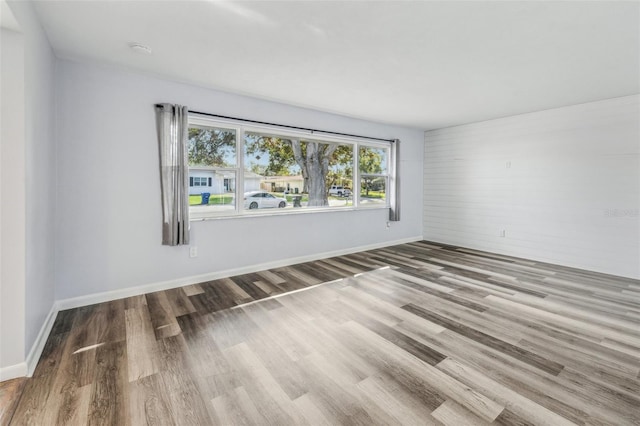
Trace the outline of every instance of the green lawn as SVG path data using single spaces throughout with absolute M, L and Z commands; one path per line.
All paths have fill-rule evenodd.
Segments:
M 281 193 L 274 193 L 272 194 L 278 197 L 285 198 L 287 201 L 287 203 L 293 203 L 293 197 L 300 196 L 302 196 L 301 202 L 308 202 L 308 194 L 287 194 L 285 197 L 285 194 Z
M 227 194 L 212 194 L 209 199 L 209 205 L 233 204 L 233 195 Z M 201 195 L 189 195 L 189 205 L 201 205 L 202 199 Z
M 369 191 L 369 195 L 366 195 L 366 191 L 362 191 L 360 195 L 361 198 L 369 198 L 384 199 L 386 195 L 385 192 L 381 191 Z

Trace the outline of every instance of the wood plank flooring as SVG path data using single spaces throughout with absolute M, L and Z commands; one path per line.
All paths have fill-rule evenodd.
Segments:
M 15 410 L 21 395 L 22 391 L 27 379 L 22 377 L 0 382 L 0 425 L 3 426 L 8 425 L 11 418 Z
M 143 425 L 148 424 L 219 425 L 415 425 L 640 425 L 640 281 L 426 242 L 417 242 L 229 278 L 60 312 L 33 377 L 28 379 L 10 424 L 20 425 Z

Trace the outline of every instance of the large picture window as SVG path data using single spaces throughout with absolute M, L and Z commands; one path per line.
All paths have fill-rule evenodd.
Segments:
M 190 216 L 195 219 L 211 217 L 309 211 L 318 210 L 388 207 L 387 191 L 389 184 L 389 143 L 365 143 L 344 138 L 318 137 L 275 129 L 254 128 L 206 119 L 191 118 L 189 132 L 189 148 Z

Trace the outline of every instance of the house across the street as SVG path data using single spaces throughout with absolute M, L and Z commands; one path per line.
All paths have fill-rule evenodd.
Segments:
M 302 175 L 295 175 L 293 176 L 271 176 L 263 177 L 260 185 L 261 189 L 271 192 L 281 192 L 286 191 L 290 193 L 303 193 L 304 181 Z
M 203 193 L 220 194 L 234 192 L 236 187 L 236 178 L 235 173 L 231 172 L 217 170 L 213 170 L 207 167 L 197 167 L 191 166 L 189 170 L 189 195 L 199 195 Z M 244 192 L 252 191 L 260 189 L 260 183 L 263 178 L 262 176 L 252 172 L 244 172 Z

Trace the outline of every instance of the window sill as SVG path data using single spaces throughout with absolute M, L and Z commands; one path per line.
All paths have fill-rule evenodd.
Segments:
M 291 210 L 265 209 L 266 211 L 245 211 L 241 213 L 227 214 L 209 214 L 199 213 L 194 216 L 190 211 L 190 222 L 217 220 L 239 219 L 261 217 L 299 215 L 325 213 L 350 212 L 365 211 L 389 209 L 389 206 L 385 205 L 381 206 L 357 207 L 359 208 L 349 207 L 319 208 L 311 209 L 311 208 Z

